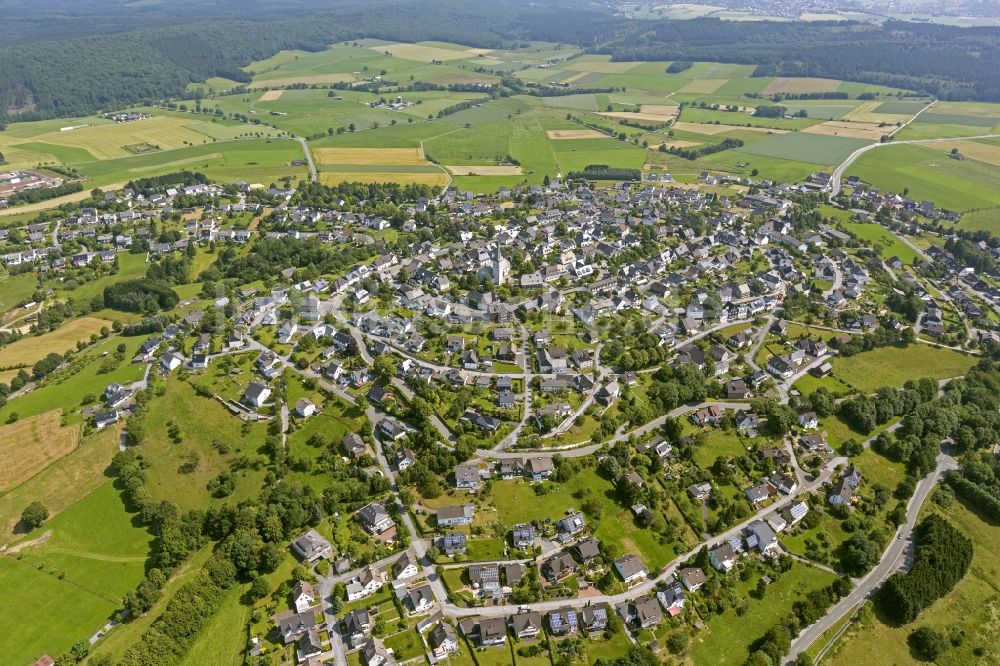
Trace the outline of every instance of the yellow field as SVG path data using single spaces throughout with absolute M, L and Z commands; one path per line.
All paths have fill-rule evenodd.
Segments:
M 368 171 L 364 172 L 319 172 L 319 181 L 327 185 L 334 185 L 344 182 L 393 182 L 403 184 L 423 184 L 431 186 L 444 186 L 448 180 L 447 175 L 442 172 L 412 172 L 408 173 L 400 172 L 381 172 Z
M 258 101 L 262 102 L 275 101 L 280 99 L 284 91 L 282 90 L 269 90 L 264 92 L 261 96 Z
M 154 117 L 143 120 L 125 123 L 103 124 L 65 132 L 58 131 L 46 133 L 32 137 L 29 141 L 47 143 L 85 149 L 97 160 L 113 159 L 133 155 L 124 147 L 148 143 L 161 149 L 180 148 L 185 142 L 197 144 L 203 143 L 208 137 L 187 127 L 189 120 L 171 117 Z
M 252 89 L 266 87 L 284 87 L 296 84 L 303 84 L 307 85 L 320 84 L 345 83 L 351 83 L 357 80 L 353 75 L 345 73 L 331 73 L 327 74 L 296 76 L 258 80 L 253 81 L 248 87 Z
M 94 317 L 83 317 L 66 323 L 56 330 L 40 336 L 27 336 L 0 349 L 0 368 L 21 364 L 32 365 L 52 352 L 61 353 L 74 349 L 78 340 L 88 340 L 92 334 L 98 334 L 102 327 L 111 327 L 112 322 Z
M 953 149 L 958 149 L 959 153 L 970 159 L 996 166 L 1000 166 L 1000 146 L 967 140 L 950 140 L 946 141 L 940 141 L 928 142 L 921 145 L 943 152 L 949 153 Z
M 586 129 L 587 130 L 550 130 L 546 131 L 547 138 L 551 140 L 583 139 L 596 138 L 607 138 L 608 135 L 596 130 Z
M 876 123 L 868 123 L 837 121 L 828 121 L 808 127 L 800 131 L 809 133 L 877 141 L 884 135 L 892 131 L 893 127 L 881 127 Z
M 730 79 L 709 79 L 705 78 L 691 81 L 677 91 L 684 93 L 709 94 L 715 93 L 721 87 L 727 83 Z
M 481 166 L 446 166 L 445 168 L 454 175 L 463 176 L 475 175 L 492 176 L 500 176 L 521 175 L 523 172 L 521 166 L 507 165 L 502 166 L 496 165 L 485 165 Z
M 651 112 L 605 112 L 598 114 L 605 117 L 629 120 L 655 122 L 667 122 L 674 119 L 677 114 L 677 107 L 655 107 L 659 109 L 670 108 L 674 109 L 673 113 Z
M 420 165 L 427 164 L 419 148 L 313 148 L 312 152 L 315 160 L 321 165 L 340 164 L 388 165 Z
M 794 77 L 778 77 L 762 90 L 762 95 L 772 95 L 779 92 L 792 93 L 829 92 L 837 91 L 841 85 L 841 81 L 823 78 Z
M 744 131 L 752 131 L 777 134 L 782 134 L 787 133 L 787 130 L 740 126 L 717 124 L 705 124 L 680 121 L 674 123 L 672 127 L 679 130 L 709 135 L 716 135 L 735 130 Z
M 1000 119 L 1000 105 L 994 104 L 970 102 L 944 102 L 938 101 L 927 112 L 932 113 L 950 114 L 977 117 L 987 117 Z
M 28 213 L 51 209 L 67 203 L 72 203 L 81 201 L 91 197 L 91 190 L 86 190 L 35 203 L 13 207 L 0 209 L 0 217 L 25 213 Z M 103 191 L 111 191 L 124 189 L 128 182 L 120 182 L 101 186 Z
M 374 51 L 380 53 L 388 52 L 395 57 L 421 62 L 444 61 L 463 59 L 474 57 L 481 53 L 490 52 L 483 49 L 476 49 L 454 50 L 418 44 L 385 44 L 368 47 Z
M 53 410 L 36 416 L 26 417 L 11 424 L 0 426 L 0 492 L 4 492 L 19 485 L 75 449 L 79 440 L 80 431 L 78 427 L 60 428 L 61 410 Z
M 901 114 L 891 114 L 875 113 L 874 110 L 882 103 L 878 101 L 861 103 L 841 119 L 847 121 L 870 123 L 884 123 L 893 124 L 905 122 L 910 119 L 911 115 Z
M 220 152 L 214 152 L 203 155 L 195 156 L 158 164 L 140 167 L 135 167 L 128 169 L 129 173 L 141 174 L 146 172 L 162 170 L 163 168 L 176 167 L 212 159 L 221 159 L 224 155 Z M 116 189 L 109 186 L 104 190 Z

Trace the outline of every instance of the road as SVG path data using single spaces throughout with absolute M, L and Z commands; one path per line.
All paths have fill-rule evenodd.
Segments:
M 312 182 L 316 182 L 318 178 L 317 169 L 316 169 L 312 155 L 305 138 L 297 137 L 296 140 L 300 145 L 305 156 L 310 173 L 310 178 Z
M 861 156 L 865 153 L 875 149 L 897 145 L 909 145 L 959 140 L 969 140 L 1000 137 L 1000 134 L 985 134 L 981 135 L 962 137 L 953 137 L 926 139 L 895 141 L 884 143 L 871 144 L 858 149 L 852 153 L 839 165 L 835 169 L 830 180 L 830 197 L 836 197 L 841 191 L 844 172 Z M 948 159 L 943 153 L 943 159 Z
M 955 459 L 944 453 L 938 455 L 936 468 L 920 481 L 907 507 L 907 521 L 897 529 L 897 537 L 891 540 L 878 565 L 861 580 L 855 582 L 855 589 L 831 608 L 824 617 L 803 630 L 792 643 L 790 652 L 784 663 L 792 664 L 798 655 L 806 650 L 825 633 L 876 591 L 885 580 L 902 566 L 911 535 L 921 508 L 930 493 L 945 471 L 956 469 L 958 465 Z

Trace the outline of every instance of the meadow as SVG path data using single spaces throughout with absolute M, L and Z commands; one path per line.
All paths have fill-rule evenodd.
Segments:
M 0 581 L 3 585 L 5 602 L 0 610 L 0 621 L 6 626 L 26 626 L 45 627 L 45 631 L 9 631 L 0 636 L 0 649 L 10 663 L 27 663 L 44 653 L 59 655 L 77 641 L 89 637 L 104 625 L 119 606 L 123 594 L 134 587 L 144 576 L 145 564 L 152 536 L 143 529 L 135 527 L 112 483 L 106 480 L 101 486 L 48 522 L 43 528 L 49 537 L 43 544 L 0 558 Z
M 810 592 L 828 586 L 835 578 L 833 574 L 796 561 L 790 570 L 784 573 L 768 586 L 764 599 L 748 598 L 748 610 L 744 613 L 738 613 L 733 607 L 713 617 L 706 622 L 707 631 L 698 633 L 692 645 L 690 654 L 694 663 L 718 666 L 744 664 L 749 656 L 748 644 L 791 612 L 793 604 L 804 597 Z M 734 574 L 727 581 L 737 594 L 745 595 L 757 585 L 757 577 L 752 576 L 746 581 L 739 581 Z
M 976 357 L 955 351 L 924 344 L 912 344 L 905 348 L 885 347 L 847 357 L 836 356 L 830 361 L 833 368 L 833 376 L 845 384 L 863 393 L 869 393 L 883 386 L 901 387 L 909 379 L 928 377 L 935 379 L 944 379 L 964 375 L 976 362 Z
M 919 262 L 919 255 L 910 247 L 891 232 L 877 224 L 857 222 L 846 222 L 842 225 L 848 232 L 864 242 L 867 247 L 880 248 L 880 254 L 883 258 L 888 259 L 895 257 L 900 259 L 904 264 L 913 265 Z

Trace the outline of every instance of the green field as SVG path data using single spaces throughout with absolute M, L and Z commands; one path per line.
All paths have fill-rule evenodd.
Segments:
M 872 223 L 848 222 L 843 223 L 847 231 L 863 241 L 866 246 L 874 248 L 876 245 L 881 248 L 880 255 L 886 259 L 897 257 L 906 264 L 913 265 L 919 262 L 919 255 L 910 247 L 892 233 L 879 225 Z
M 848 175 L 856 175 L 864 181 L 883 191 L 901 193 L 906 190 L 910 199 L 929 200 L 943 208 L 960 212 L 975 209 L 1000 206 L 1000 173 L 996 168 L 971 160 L 960 161 L 952 159 L 941 152 L 917 145 L 902 144 L 870 151 L 862 155 L 848 170 Z
M 77 411 L 81 406 L 81 399 L 88 394 L 99 396 L 110 382 L 130 383 L 142 378 L 144 366 L 129 363 L 131 358 L 142 341 L 140 337 L 128 338 L 111 337 L 93 346 L 87 352 L 77 356 L 69 367 L 49 377 L 43 386 L 0 407 L 0 419 L 6 420 L 14 412 L 22 417 L 39 414 L 55 409 L 63 410 L 68 423 L 80 423 L 82 418 Z M 126 343 L 126 352 L 122 361 L 116 361 L 109 372 L 101 373 L 102 353 L 113 352 L 120 342 Z
M 964 212 L 958 224 L 959 228 L 969 231 L 978 231 L 983 230 L 988 231 L 996 235 L 1000 235 L 1000 208 L 983 209 Z
M 908 380 L 926 377 L 942 379 L 964 375 L 976 362 L 976 357 L 947 349 L 924 344 L 913 344 L 905 348 L 885 347 L 847 357 L 834 357 L 831 361 L 833 368 L 833 376 L 860 392 L 868 393 L 884 386 L 900 387 Z
M 0 581 L 3 585 L 5 602 L 0 610 L 0 617 L 5 626 L 45 626 L 45 631 L 6 631 L 0 638 L 0 648 L 10 664 L 28 663 L 43 653 L 59 655 L 77 641 L 89 637 L 104 625 L 119 606 L 122 595 L 142 580 L 151 537 L 145 530 L 133 526 L 132 519 L 125 511 L 118 493 L 109 481 L 91 494 L 50 521 L 44 528 L 53 534 L 44 545 L 23 551 L 19 555 L 0 558 Z
M 823 165 L 833 165 L 841 162 L 857 149 L 871 143 L 864 140 L 812 134 L 790 132 L 786 134 L 772 136 L 765 140 L 739 148 L 739 152 L 800 161 Z
M 14 276 L 6 275 L 0 276 L 0 314 L 4 313 L 21 303 L 30 299 L 36 288 L 36 276 L 31 272 Z
M 925 102 L 915 101 L 908 101 L 900 100 L 898 101 L 887 101 L 880 104 L 874 109 L 874 113 L 888 114 L 893 115 L 911 115 L 916 113 L 926 106 Z
M 166 381 L 166 395 L 150 403 L 144 420 L 147 435 L 141 446 L 141 453 L 152 463 L 146 471 L 150 493 L 157 499 L 166 499 L 175 503 L 183 510 L 205 507 L 214 501 L 206 488 L 207 482 L 228 468 L 232 459 L 240 455 L 256 456 L 263 444 L 266 424 L 256 424 L 241 432 L 242 422 L 213 399 L 198 396 L 190 385 L 177 379 Z M 264 471 L 247 470 L 237 473 L 236 489 L 229 501 L 258 496 L 262 483 Z M 193 472 L 182 474 L 177 470 L 185 461 L 186 454 L 196 450 L 200 455 L 199 465 Z M 175 443 L 167 435 L 164 426 L 167 422 L 177 424 L 181 432 L 181 443 Z M 228 447 L 228 453 L 220 454 L 215 442 L 224 442 Z

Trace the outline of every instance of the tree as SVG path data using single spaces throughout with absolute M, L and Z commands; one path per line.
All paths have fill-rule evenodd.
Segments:
M 38 528 L 48 519 L 49 515 L 48 509 L 40 501 L 34 501 L 25 508 L 21 516 L 21 521 L 32 529 Z
M 928 661 L 935 661 L 948 647 L 948 640 L 943 634 L 929 627 L 920 627 L 909 634 L 908 641 L 911 646 L 919 656 Z

